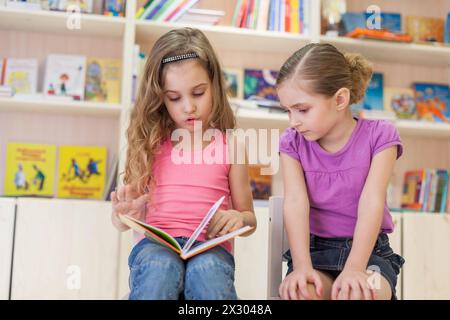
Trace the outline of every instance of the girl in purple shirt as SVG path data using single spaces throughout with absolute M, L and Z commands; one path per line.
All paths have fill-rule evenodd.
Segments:
M 285 195 L 284 199 L 284 220 L 291 249 L 284 255 L 288 260 L 288 272 L 279 289 L 282 299 L 396 299 L 395 287 L 404 259 L 392 251 L 387 234 L 392 232 L 394 227 L 386 201 L 386 190 L 396 161 L 402 154 L 401 140 L 394 125 L 386 121 L 358 119 L 352 116 L 350 106 L 363 98 L 372 73 L 372 66 L 360 55 L 342 53 L 330 44 L 309 44 L 296 52 L 283 64 L 277 80 L 277 89 L 281 105 L 289 114 L 290 126 L 280 138 L 280 155 L 282 164 Z

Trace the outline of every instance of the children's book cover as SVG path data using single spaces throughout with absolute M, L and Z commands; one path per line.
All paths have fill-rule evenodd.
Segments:
M 384 77 L 382 73 L 373 73 L 371 80 L 369 82 L 366 90 L 364 99 L 360 102 L 352 106 L 352 108 L 355 112 L 363 110 L 384 110 L 383 91 L 383 79 Z
M 403 208 L 420 211 L 423 207 L 424 192 L 425 188 L 424 187 L 427 175 L 426 170 L 415 170 L 405 172 L 401 205 L 402 209 Z
M 92 13 L 93 9 L 93 0 L 59 0 L 58 3 L 58 10 L 65 11 L 70 10 L 75 7 L 79 8 L 80 12 L 85 13 Z
M 395 113 L 398 119 L 416 119 L 417 116 L 414 96 L 414 92 L 411 88 L 407 88 L 386 87 L 384 90 L 384 109 L 387 111 L 391 111 Z
M 257 100 L 265 100 L 278 101 L 278 98 L 275 87 L 278 74 L 277 71 L 268 70 L 248 69 L 244 69 L 244 99 Z
M 8 143 L 6 153 L 5 195 L 8 196 L 42 196 L 51 197 L 54 193 L 54 181 L 56 153 L 56 146 L 52 145 L 38 144 Z
M 243 90 L 244 80 L 243 71 L 242 69 L 224 68 L 223 71 L 226 87 L 228 93 L 231 98 L 243 99 Z
M 400 13 L 388 12 L 382 12 L 378 14 L 375 14 L 375 19 L 380 19 L 380 25 L 379 23 L 380 29 L 381 29 L 396 33 L 402 33 L 401 15 Z M 364 12 L 366 21 L 370 21 L 371 17 L 373 17 L 375 13 L 370 12 L 369 13 L 365 13 Z
M 44 87 L 44 94 L 48 96 L 67 96 L 71 97 L 75 100 L 82 100 L 84 96 L 86 65 L 86 57 L 74 55 L 66 55 L 52 54 L 47 57 Z
M 35 94 L 37 90 L 38 68 L 38 63 L 37 59 L 21 59 L 9 58 L 4 60 L 5 67 L 3 84 L 10 87 L 14 89 L 15 94 Z
M 438 18 L 407 16 L 406 19 L 406 33 L 410 35 L 414 42 L 443 42 L 444 38 L 444 19 Z
M 61 146 L 59 150 L 58 188 L 57 196 L 61 198 L 74 198 L 97 199 L 102 199 L 104 194 L 106 171 L 107 151 L 106 147 L 80 146 Z
M 259 199 L 268 200 L 271 195 L 272 183 L 272 175 L 265 175 L 261 174 L 261 170 L 265 166 L 257 165 L 249 165 L 248 169 L 249 173 L 250 183 L 252 191 L 253 197 L 255 199 Z
M 121 79 L 121 61 L 118 59 L 110 59 L 88 58 L 86 71 L 85 100 L 90 101 L 114 103 L 120 103 Z
M 448 123 L 450 122 L 450 90 L 448 85 L 443 84 L 421 83 L 413 83 L 413 89 L 415 93 L 415 100 L 418 118 L 423 120 Z

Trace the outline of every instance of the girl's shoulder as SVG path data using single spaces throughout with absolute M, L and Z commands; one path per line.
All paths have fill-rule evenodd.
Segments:
M 296 129 L 292 128 L 287 128 L 280 137 L 279 146 L 279 152 L 285 153 L 298 160 L 300 160 L 300 154 L 301 150 L 304 145 L 304 138 Z
M 397 128 L 394 123 L 388 120 L 362 119 L 359 120 L 363 122 L 362 125 L 365 130 L 361 130 L 361 134 L 369 138 L 370 145 L 372 153 L 372 156 L 390 146 L 394 145 L 398 145 L 398 151 L 397 158 L 401 156 L 403 150 L 402 145 L 401 139 Z

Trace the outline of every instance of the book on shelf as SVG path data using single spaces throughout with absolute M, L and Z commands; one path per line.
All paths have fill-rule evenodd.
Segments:
M 367 86 L 366 90 L 365 95 L 362 101 L 351 106 L 354 113 L 358 113 L 362 111 L 374 111 L 376 110 L 379 115 L 384 110 L 383 91 L 383 79 L 384 77 L 382 73 L 378 73 L 374 72 Z M 365 112 L 367 115 L 374 112 Z
M 57 195 L 61 198 L 103 199 L 104 195 L 106 171 L 107 153 L 106 147 L 86 146 L 60 146 L 59 151 L 58 184 Z
M 105 185 L 105 190 L 103 195 L 103 199 L 106 201 L 110 201 L 111 200 L 110 195 L 112 191 L 114 191 L 117 185 L 118 171 L 118 166 L 119 160 L 117 156 L 116 155 L 113 159 L 111 167 L 108 173 L 106 187 Z
M 7 97 L 9 98 L 13 96 L 14 94 L 13 88 L 6 86 L 0 85 L 0 97 Z
M 38 72 L 38 59 L 26 59 L 8 58 L 3 60 L 3 84 L 12 88 L 14 93 L 21 94 L 35 94 L 37 90 Z
M 230 98 L 243 99 L 244 95 L 243 96 L 244 74 L 243 69 L 233 68 L 224 68 L 222 69 L 224 76 L 225 84 L 227 92 Z
M 29 0 L 25 1 L 19 0 L 6 0 L 5 2 L 4 0 L 4 5 L 8 8 L 12 9 L 31 10 L 40 10 L 42 9 L 41 4 L 42 0 Z
M 44 94 L 50 96 L 68 96 L 75 100 L 82 100 L 84 96 L 86 65 L 86 56 L 72 55 L 50 54 L 47 58 L 44 85 Z
M 413 41 L 418 43 L 425 42 L 438 42 L 442 44 L 444 35 L 444 19 L 438 18 L 423 17 L 411 16 L 406 16 L 406 33 L 410 35 Z
M 402 202 L 401 207 L 405 209 L 431 213 L 444 213 L 449 210 L 447 205 L 449 200 L 449 172 L 444 169 L 420 169 L 405 172 L 403 187 Z
M 209 240 L 204 241 L 196 245 L 195 242 L 204 229 L 206 228 L 210 221 L 221 205 L 225 197 L 223 196 L 215 202 L 206 214 L 204 218 L 182 248 L 175 239 L 166 232 L 154 226 L 147 224 L 128 215 L 119 215 L 120 221 L 132 229 L 146 236 L 147 238 L 152 239 L 171 249 L 178 254 L 184 260 L 194 256 L 223 243 L 240 235 L 247 232 L 254 227 L 246 226 L 229 233 Z
M 190 24 L 209 25 L 217 25 L 222 17 L 225 15 L 225 11 L 214 10 L 200 9 L 196 9 L 192 8 L 192 9 L 187 10 L 185 14 L 178 19 L 177 22 Z
M 266 100 L 274 101 L 278 101 L 278 97 L 276 91 L 275 84 L 276 86 L 276 79 L 278 75 L 278 71 L 263 69 L 244 69 L 244 99 L 255 99 L 259 100 L 262 98 Z
M 93 0 L 61 0 L 57 1 L 49 1 L 52 5 L 54 7 L 56 6 L 55 2 L 57 2 L 57 10 L 62 11 L 70 11 L 75 9 L 73 8 L 78 8 L 76 9 L 77 13 L 78 11 L 82 13 L 92 13 L 93 11 Z
M 5 196 L 40 196 L 51 197 L 54 193 L 54 178 L 56 154 L 56 146 L 52 145 L 40 144 L 14 143 L 7 143 L 6 153 L 5 190 Z
M 384 87 L 384 110 L 394 112 L 397 119 L 405 119 L 410 120 L 417 119 L 416 109 L 414 95 L 414 89 L 409 88 Z
M 103 9 L 103 15 L 110 16 L 118 16 L 123 17 L 125 16 L 126 4 L 126 0 L 103 0 L 103 6 L 102 11 Z
M 307 18 L 308 9 L 310 0 L 238 0 L 235 9 L 232 20 L 232 26 L 252 29 L 296 33 L 308 33 L 305 31 L 309 28 Z
M 252 192 L 253 199 L 266 200 L 270 198 L 272 190 L 272 175 L 264 175 L 261 170 L 268 166 L 258 165 L 254 165 L 249 165 L 248 168 L 250 184 Z
M 121 70 L 122 64 L 120 59 L 113 59 L 91 58 L 91 57 L 87 59 L 85 86 L 85 100 L 89 101 L 115 103 L 120 103 L 121 76 L 122 74 Z
M 413 83 L 413 89 L 415 93 L 415 99 L 417 114 L 419 119 L 428 121 L 450 123 L 450 91 L 449 86 L 445 84 L 423 83 L 415 82 L 417 83 Z

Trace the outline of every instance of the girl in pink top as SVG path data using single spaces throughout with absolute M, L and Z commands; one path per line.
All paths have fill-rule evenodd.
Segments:
M 309 44 L 293 54 L 281 68 L 277 82 L 277 91 L 282 105 L 289 114 L 290 126 L 280 138 L 280 150 L 285 192 L 284 212 L 285 224 L 291 250 L 286 254 L 288 261 L 288 273 L 280 287 L 280 296 L 285 299 L 395 299 L 395 289 L 397 277 L 404 262 L 403 258 L 392 251 L 387 234 L 393 231 L 394 226 L 386 202 L 386 192 L 396 159 L 402 155 L 401 141 L 395 126 L 387 121 L 359 119 L 353 117 L 349 107 L 363 98 L 372 73 L 372 66 L 360 55 L 342 53 L 330 44 Z
M 246 164 L 230 164 L 229 153 L 230 142 L 225 132 L 235 127 L 235 119 L 227 98 L 220 64 L 213 49 L 204 34 L 197 29 L 183 28 L 170 31 L 156 41 L 147 60 L 136 104 L 131 113 L 131 120 L 127 131 L 128 147 L 124 181 L 126 185 L 111 194 L 113 205 L 113 223 L 121 232 L 128 229 L 117 217 L 121 214 L 128 214 L 166 231 L 183 246 L 211 207 L 220 197 L 225 196 L 225 200 L 197 241 L 203 240 L 230 232 L 247 225 L 257 227 Z M 155 241 L 144 238 L 133 249 L 129 257 L 131 299 L 237 299 L 234 284 L 234 261 L 231 242 L 215 247 L 184 261 L 176 253 Z M 210 133 L 214 128 L 210 141 L 200 141 L 203 134 Z M 241 152 L 246 152 L 240 144 L 236 148 Z M 243 235 L 248 236 L 255 228 Z

